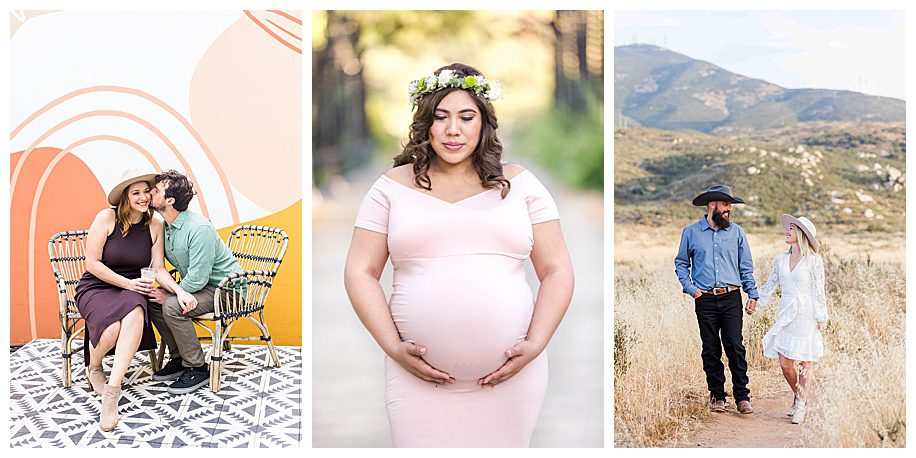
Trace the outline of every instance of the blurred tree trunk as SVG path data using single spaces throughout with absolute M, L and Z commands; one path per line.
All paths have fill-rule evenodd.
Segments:
M 368 158 L 371 147 L 371 140 L 365 108 L 366 89 L 358 45 L 360 30 L 359 23 L 340 12 L 327 11 L 326 40 L 323 48 L 313 48 L 313 83 L 312 100 L 313 132 L 312 143 L 314 184 L 322 188 L 329 178 L 347 171 Z
M 603 11 L 576 11 L 558 10 L 552 23 L 555 39 L 555 86 L 554 99 L 557 106 L 566 108 L 573 113 L 585 114 L 587 110 L 587 99 L 592 98 L 603 100 L 603 59 L 604 55 L 603 42 Z

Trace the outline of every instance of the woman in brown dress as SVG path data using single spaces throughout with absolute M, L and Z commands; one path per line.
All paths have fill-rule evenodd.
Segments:
M 157 267 L 163 264 L 163 223 L 152 218 L 150 189 L 153 185 L 155 174 L 144 174 L 137 170 L 127 170 L 122 176 L 122 181 L 108 193 L 108 203 L 113 207 L 104 209 L 97 214 L 89 230 L 86 245 L 86 271 L 76 287 L 76 303 L 85 323 L 88 342 L 87 374 L 94 392 L 102 397 L 102 406 L 99 424 L 103 431 L 113 430 L 118 421 L 117 405 L 124 376 L 138 348 L 147 349 L 155 348 L 155 339 L 147 314 L 147 296 L 153 288 L 153 279 L 141 279 L 141 269 L 148 266 Z M 113 349 L 115 355 L 107 381 L 102 366 L 103 357 Z

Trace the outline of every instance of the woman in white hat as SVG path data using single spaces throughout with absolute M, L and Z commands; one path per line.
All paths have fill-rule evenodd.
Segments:
M 112 206 L 99 212 L 92 223 L 86 241 L 86 270 L 76 288 L 76 303 L 85 323 L 87 376 L 95 394 L 102 397 L 102 406 L 99 423 L 101 430 L 108 431 L 113 430 L 119 419 L 117 407 L 123 379 L 137 349 L 155 349 L 156 342 L 147 315 L 147 294 L 153 289 L 153 280 L 141 278 L 141 269 L 150 266 L 157 267 L 163 264 L 163 226 L 161 221 L 152 218 L 150 191 L 156 174 L 132 169 L 123 172 L 121 182 L 112 188 L 108 195 L 108 203 Z M 103 357 L 113 349 L 114 353 L 110 376 L 107 380 L 102 366 Z
M 769 358 L 779 359 L 783 374 L 794 393 L 793 403 L 788 413 L 792 418 L 792 423 L 798 424 L 804 422 L 806 406 L 813 381 L 813 363 L 820 360 L 824 352 L 822 333 L 826 328 L 828 317 L 826 298 L 823 260 L 818 254 L 817 229 L 807 217 L 795 217 L 785 214 L 780 217 L 785 231 L 785 241 L 790 247 L 788 251 L 777 256 L 773 270 L 760 292 L 759 306 L 765 306 L 777 288 L 782 287 L 774 326 L 767 332 L 762 341 L 764 355 Z M 801 370 L 796 372 L 795 361 L 800 362 Z M 752 314 L 756 307 L 748 307 L 747 313 Z

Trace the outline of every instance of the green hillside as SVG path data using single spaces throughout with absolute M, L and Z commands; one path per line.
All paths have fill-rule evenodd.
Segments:
M 841 230 L 903 232 L 905 209 L 905 128 L 903 124 L 840 122 L 797 123 L 791 126 L 731 136 L 637 128 L 615 130 L 614 142 L 615 174 L 615 224 L 631 224 L 666 225 L 698 217 L 703 212 L 691 206 L 691 200 L 709 185 L 721 183 L 730 185 L 736 195 L 748 201 L 748 205 L 736 205 L 733 219 L 746 227 L 777 225 L 779 214 L 786 213 L 808 215 L 815 223 L 842 226 Z

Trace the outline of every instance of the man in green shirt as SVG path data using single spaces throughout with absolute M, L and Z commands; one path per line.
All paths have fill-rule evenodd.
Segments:
M 160 272 L 156 279 L 165 279 L 164 283 L 150 295 L 149 314 L 169 351 L 169 362 L 152 376 L 155 381 L 174 381 L 168 388 L 168 393 L 181 394 L 192 392 L 209 382 L 209 373 L 206 360 L 191 318 L 213 312 L 216 287 L 222 279 L 231 274 L 242 270 L 231 252 L 221 239 L 210 221 L 198 213 L 187 210 L 189 203 L 195 194 L 192 184 L 184 174 L 168 169 L 155 177 L 156 185 L 151 191 L 151 207 L 161 215 L 165 222 L 164 254 L 166 258 L 181 273 L 181 281 L 176 284 L 166 272 Z

